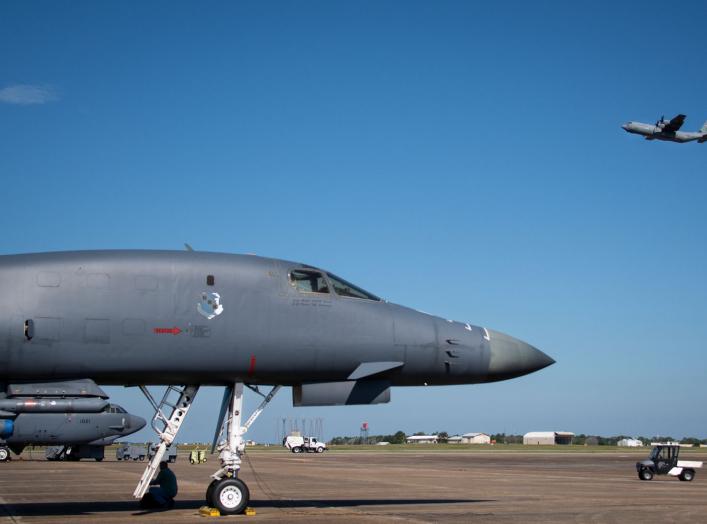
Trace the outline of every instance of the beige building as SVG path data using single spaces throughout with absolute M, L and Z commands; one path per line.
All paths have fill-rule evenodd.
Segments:
M 482 433 L 467 433 L 462 435 L 458 436 L 449 437 L 447 442 L 453 444 L 491 444 L 491 439 L 489 435 Z

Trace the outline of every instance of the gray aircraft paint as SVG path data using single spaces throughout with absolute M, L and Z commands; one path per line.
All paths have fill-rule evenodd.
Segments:
M 699 132 L 687 132 L 679 131 L 685 119 L 685 115 L 678 115 L 669 121 L 665 121 L 662 117 L 655 125 L 638 122 L 628 122 L 621 126 L 626 132 L 643 136 L 648 140 L 656 140 L 669 141 L 681 143 L 696 141 L 703 144 L 707 139 L 707 122 L 705 122 Z
M 121 413 L 115 413 L 105 411 L 97 413 L 19 413 L 14 420 L 14 430 L 11 436 L 0 440 L 0 446 L 5 443 L 14 450 L 20 450 L 27 445 L 44 445 L 61 444 L 68 445 L 96 443 L 102 445 L 107 445 L 117 438 L 129 435 L 143 428 L 147 422 L 142 418 L 125 412 Z
M 221 385 L 234 383 L 298 385 L 303 383 L 345 381 L 364 362 L 403 362 L 371 378 L 385 377 L 393 386 L 457 384 L 488 382 L 521 376 L 552 364 L 554 360 L 525 342 L 474 325 L 450 321 L 387 302 L 299 291 L 288 280 L 290 270 L 310 267 L 294 262 L 244 255 L 180 251 L 83 251 L 0 256 L 0 381 L 42 381 L 90 378 L 101 384 L 188 384 Z M 211 298 L 212 314 L 203 314 Z

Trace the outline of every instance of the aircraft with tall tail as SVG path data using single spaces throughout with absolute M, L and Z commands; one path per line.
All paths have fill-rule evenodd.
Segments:
M 627 132 L 644 136 L 646 140 L 656 140 L 669 141 L 681 143 L 695 141 L 699 143 L 704 143 L 707 139 L 707 122 L 705 122 L 700 130 L 696 132 L 689 132 L 679 131 L 687 116 L 680 114 L 668 121 L 663 116 L 654 124 L 650 124 L 630 121 L 621 126 Z
M 175 440 L 201 385 L 226 386 L 213 442 L 219 453 L 220 465 L 206 491 L 206 502 L 224 514 L 243 513 L 249 499 L 248 487 L 238 475 L 245 446 L 244 434 L 282 386 L 290 386 L 295 407 L 388 403 L 392 386 L 476 384 L 520 377 L 551 365 L 555 361 L 540 350 L 511 336 L 469 323 L 451 321 L 388 302 L 327 271 L 301 263 L 253 256 L 187 251 L 124 251 L 49 252 L 45 253 L 0 256 L 0 382 L 11 392 L 14 384 L 31 383 L 40 389 L 59 390 L 64 382 L 88 379 L 98 384 L 138 386 L 155 410 L 151 423 L 160 442 L 156 454 L 148 464 L 133 494 L 137 498 L 144 496 L 167 447 Z M 248 419 L 242 418 L 244 386 L 263 396 L 261 403 Z M 147 386 L 165 386 L 164 396 L 154 398 Z M 0 420 L 12 419 L 13 412 L 2 410 Z

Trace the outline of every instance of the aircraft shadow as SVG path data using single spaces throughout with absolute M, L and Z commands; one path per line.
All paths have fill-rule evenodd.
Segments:
M 154 512 L 140 509 L 136 501 L 84 501 L 86 502 L 7 503 L 3 509 L 9 514 L 16 517 L 74 515 L 84 515 L 108 512 L 130 512 L 134 515 L 146 514 Z M 318 508 L 341 507 L 375 506 L 418 505 L 434 505 L 491 502 L 494 500 L 470 499 L 421 499 L 329 499 L 307 500 L 251 500 L 250 505 L 255 508 Z M 196 500 L 177 500 L 174 509 L 181 510 L 189 509 L 196 510 L 205 504 L 203 499 Z

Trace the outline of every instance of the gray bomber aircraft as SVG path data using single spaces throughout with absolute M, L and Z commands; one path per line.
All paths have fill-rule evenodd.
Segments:
M 9 449 L 18 454 L 28 445 L 90 446 L 105 446 L 120 438 L 136 432 L 145 426 L 146 421 L 140 417 L 127 413 L 122 407 L 107 402 L 108 397 L 103 390 L 90 380 L 35 384 L 11 384 L 0 393 L 0 461 L 10 460 Z
M 664 116 L 653 125 L 644 123 L 630 121 L 621 126 L 627 132 L 644 136 L 646 140 L 659 140 L 677 142 L 681 143 L 695 141 L 703 144 L 707 139 L 707 122 L 704 123 L 699 132 L 685 132 L 679 131 L 685 121 L 686 115 L 680 114 L 668 121 L 665 120 Z
M 133 493 L 136 498 L 143 497 L 167 447 L 175 438 L 201 385 L 225 386 L 212 452 L 218 443 L 220 466 L 206 492 L 206 501 L 224 514 L 241 513 L 249 501 L 248 487 L 238 476 L 246 431 L 282 386 L 291 386 L 294 406 L 375 404 L 389 401 L 391 386 L 473 384 L 505 380 L 531 373 L 555 363 L 550 357 L 529 344 L 493 330 L 462 322 L 453 322 L 386 301 L 326 271 L 305 264 L 254 256 L 185 251 L 82 251 L 0 256 L 0 382 L 11 384 L 30 382 L 57 388 L 57 382 L 89 379 L 101 384 L 138 386 L 156 411 L 151 424 L 159 439 L 159 446 Z M 246 421 L 242 421 L 244 385 L 264 397 L 260 405 Z M 146 385 L 167 386 L 161 401 L 153 397 Z M 273 386 L 267 393 L 260 392 L 263 385 Z

